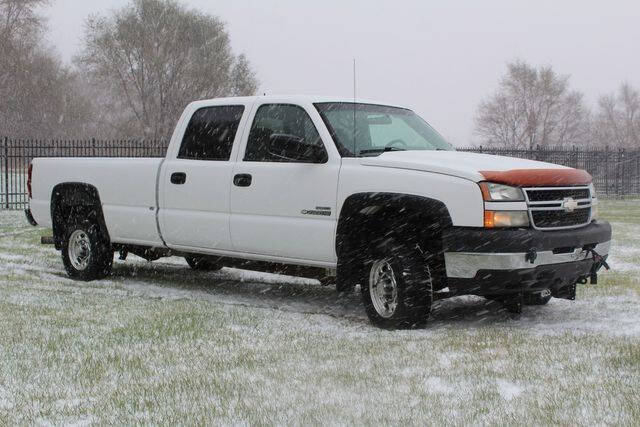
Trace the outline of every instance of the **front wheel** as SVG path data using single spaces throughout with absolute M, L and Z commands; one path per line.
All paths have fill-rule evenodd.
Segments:
M 108 239 L 102 233 L 98 224 L 87 219 L 76 221 L 67 227 L 62 247 L 62 258 L 65 269 L 70 277 L 74 279 L 89 281 L 104 278 L 110 273 L 113 262 L 113 252 Z
M 363 302 L 369 319 L 374 325 L 384 328 L 406 328 L 423 325 L 427 321 L 430 311 L 433 297 L 432 292 L 432 279 L 428 263 L 423 253 L 418 249 L 390 243 L 381 253 L 373 256 L 366 264 L 361 282 L 361 290 Z

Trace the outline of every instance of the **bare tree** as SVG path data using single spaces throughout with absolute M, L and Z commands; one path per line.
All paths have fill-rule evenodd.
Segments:
M 0 0 L 0 45 L 3 53 L 0 57 L 0 106 L 0 134 L 21 138 L 51 138 L 69 135 L 80 137 L 91 132 L 92 121 L 90 117 L 91 108 L 86 97 L 78 90 L 76 74 L 62 64 L 54 52 L 44 44 L 42 38 L 45 25 L 43 18 L 35 10 L 48 2 L 44 0 Z
M 121 132 L 152 138 L 168 137 L 185 104 L 195 99 L 225 96 L 233 94 L 253 94 L 258 84 L 245 56 L 236 58 L 231 51 L 229 37 L 223 23 L 215 17 L 193 10 L 189 10 L 172 0 L 133 0 L 129 5 L 106 16 L 95 16 L 88 19 L 84 39 L 84 49 L 76 62 L 93 77 L 110 96 L 105 97 L 121 112 L 117 125 Z
M 602 144 L 621 148 L 640 149 L 640 92 L 627 83 L 623 83 L 618 90 L 617 94 L 604 95 L 599 99 L 598 106 L 598 110 L 594 122 L 594 138 Z
M 520 61 L 508 64 L 507 73 L 502 79 L 496 93 L 481 103 L 477 111 L 476 122 L 476 132 L 482 139 L 483 144 L 500 147 L 532 149 L 537 146 L 559 146 L 583 143 L 588 133 L 589 112 L 584 103 L 583 94 L 569 89 L 569 77 L 556 74 L 551 67 L 543 67 L 535 68 L 526 63 Z
M 47 3 L 47 0 L 0 0 L 0 44 L 3 54 L 0 60 L 4 62 L 9 60 L 20 48 L 31 47 L 35 46 L 39 41 L 41 32 L 44 25 L 43 19 L 35 13 L 35 9 Z
M 0 46 L 2 53 L 0 57 L 0 97 L 3 101 L 0 105 L 0 132 L 6 135 L 17 136 L 21 127 L 22 116 L 26 112 L 22 106 L 23 102 L 21 91 L 26 79 L 32 70 L 31 58 L 38 47 L 44 22 L 35 12 L 35 8 L 43 4 L 44 0 L 0 0 Z
M 231 94 L 234 96 L 248 96 L 252 95 L 257 91 L 258 85 L 255 73 L 251 68 L 249 61 L 244 54 L 240 54 L 237 58 L 233 67 L 230 78 L 231 78 Z

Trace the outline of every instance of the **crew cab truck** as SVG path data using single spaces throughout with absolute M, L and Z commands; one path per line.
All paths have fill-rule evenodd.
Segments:
M 373 324 L 390 328 L 424 324 L 434 300 L 469 293 L 502 301 L 509 310 L 518 312 L 524 304 L 545 304 L 551 297 L 575 299 L 576 284 L 597 279 L 597 272 L 606 262 L 611 240 L 611 225 L 597 219 L 597 199 L 590 175 L 584 171 L 536 161 L 455 151 L 437 132 L 411 110 L 396 106 L 358 100 L 295 96 L 259 96 L 196 101 L 186 107 L 174 131 L 165 158 L 34 158 L 29 175 L 31 221 L 53 229 L 53 241 L 70 277 L 82 280 L 100 279 L 110 273 L 115 251 L 124 259 L 130 252 L 151 261 L 166 256 L 183 256 L 194 270 L 211 270 L 231 266 L 319 278 L 324 283 L 335 281 L 338 292 L 350 291 L 359 284 L 365 309 Z

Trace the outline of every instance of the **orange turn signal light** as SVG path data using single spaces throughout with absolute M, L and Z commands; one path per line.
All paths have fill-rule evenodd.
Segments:
M 482 182 L 479 184 L 483 198 L 483 200 L 487 201 L 491 201 L 492 200 L 487 182 Z
M 522 227 L 526 227 L 529 226 L 529 219 L 526 211 L 490 211 L 486 210 L 484 213 L 484 228 Z
M 485 211 L 484 214 L 484 227 L 487 228 L 494 228 L 495 226 L 495 212 L 493 211 Z

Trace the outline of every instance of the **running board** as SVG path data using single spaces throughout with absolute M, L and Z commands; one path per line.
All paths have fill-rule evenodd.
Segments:
M 435 301 L 443 299 L 450 298 L 457 295 L 455 291 L 450 291 L 448 287 L 446 287 L 441 290 L 433 292 L 433 301 Z

